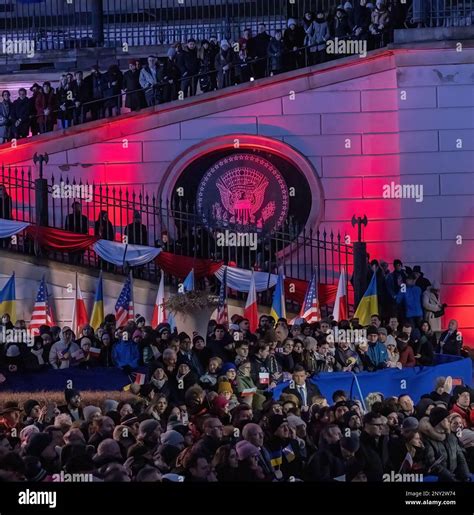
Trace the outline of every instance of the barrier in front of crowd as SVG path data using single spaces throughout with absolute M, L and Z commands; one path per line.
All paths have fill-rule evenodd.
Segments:
M 428 394 L 434 390 L 436 378 L 451 376 L 454 384 L 472 384 L 472 359 L 445 355 L 436 355 L 436 365 L 430 366 L 396 369 L 386 369 L 375 372 L 363 372 L 356 374 L 345 372 L 329 372 L 321 373 L 313 377 L 311 381 L 318 386 L 323 396 L 327 398 L 331 405 L 333 392 L 340 389 L 348 393 L 352 399 L 365 400 L 368 394 L 374 392 L 382 393 L 384 397 L 408 394 L 416 404 L 423 394 Z M 277 386 L 273 393 L 273 399 L 279 399 L 282 392 L 291 382 L 288 381 Z

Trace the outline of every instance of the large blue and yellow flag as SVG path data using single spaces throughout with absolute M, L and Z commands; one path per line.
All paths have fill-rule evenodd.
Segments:
M 10 315 L 10 319 L 14 325 L 16 321 L 16 301 L 15 280 L 15 276 L 14 272 L 7 282 L 4 287 L 0 292 L 0 316 L 6 313 Z
M 100 325 L 104 320 L 104 310 L 103 289 L 103 285 L 102 272 L 100 272 L 95 297 L 92 313 L 90 321 L 90 325 L 96 330 L 98 329 Z
M 360 301 L 356 311 L 353 318 L 358 318 L 359 322 L 362 326 L 366 326 L 370 324 L 370 319 L 373 314 L 378 314 L 378 302 L 377 291 L 376 276 L 375 271 L 366 291 L 364 295 Z
M 280 270 L 278 277 L 275 289 L 273 296 L 272 305 L 271 309 L 270 314 L 276 321 L 280 318 L 286 318 L 285 294 L 284 285 L 284 278 L 282 273 Z

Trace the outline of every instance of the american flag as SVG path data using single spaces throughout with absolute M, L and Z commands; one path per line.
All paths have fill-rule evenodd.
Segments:
M 220 288 L 219 298 L 218 302 L 217 313 L 217 323 L 227 325 L 228 323 L 228 319 L 227 294 L 226 278 L 227 272 L 227 267 L 224 267 L 224 271 Z
M 35 303 L 33 310 L 29 327 L 30 331 L 37 331 L 41 325 L 53 326 L 54 324 L 51 307 L 49 306 L 47 285 L 43 276 L 40 284 Z
M 125 283 L 117 302 L 115 306 L 116 318 L 118 327 L 125 325 L 129 321 L 134 319 L 134 307 L 132 291 L 132 282 L 131 275 L 129 275 Z
M 311 323 L 316 322 L 321 320 L 321 316 L 318 298 L 317 297 L 317 290 L 316 273 L 314 273 L 305 295 L 305 299 L 301 308 L 300 317 L 304 319 L 307 323 Z

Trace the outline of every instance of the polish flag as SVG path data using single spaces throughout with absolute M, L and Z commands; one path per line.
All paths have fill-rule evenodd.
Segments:
M 79 335 L 79 331 L 82 326 L 88 323 L 88 319 L 86 307 L 80 287 L 78 281 L 78 276 L 76 272 L 76 280 L 75 299 L 73 308 L 72 325 L 72 329 L 77 338 Z
M 348 319 L 348 303 L 347 286 L 346 275 L 344 267 L 342 267 L 341 270 L 338 286 L 334 308 L 333 313 L 334 320 L 337 322 Z
M 249 328 L 251 333 L 254 333 L 258 327 L 258 318 L 257 299 L 255 281 L 254 273 L 252 272 L 249 290 L 247 299 L 244 311 L 244 317 L 249 320 Z
M 164 273 L 162 269 L 161 273 L 161 277 L 159 285 L 156 299 L 153 311 L 151 325 L 154 329 L 161 323 L 167 322 L 166 310 L 164 303 Z

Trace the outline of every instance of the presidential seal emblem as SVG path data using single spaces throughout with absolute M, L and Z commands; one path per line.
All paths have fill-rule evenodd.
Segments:
M 275 166 L 266 159 L 254 154 L 238 153 L 219 159 L 204 175 L 198 187 L 197 196 L 197 210 L 204 224 L 210 229 L 228 227 L 237 230 L 251 230 L 263 233 L 273 232 L 282 226 L 288 215 L 289 206 L 288 189 L 283 177 Z

